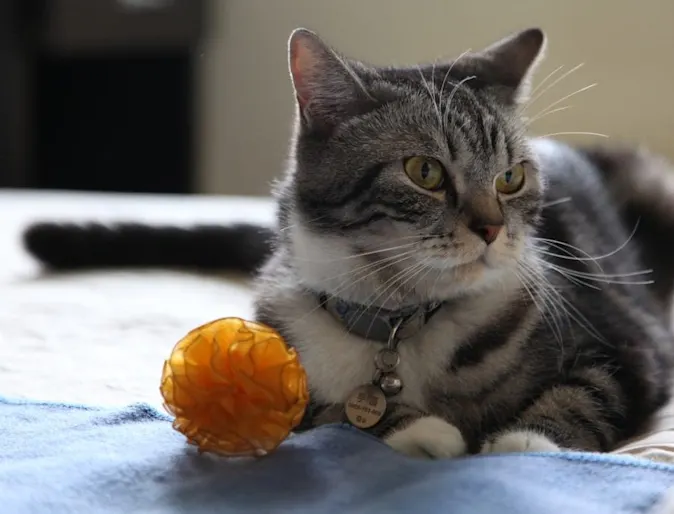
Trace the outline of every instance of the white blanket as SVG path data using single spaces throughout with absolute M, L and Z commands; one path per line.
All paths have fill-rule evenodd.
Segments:
M 20 246 L 20 230 L 31 220 L 114 220 L 176 223 L 244 221 L 272 223 L 273 207 L 268 199 L 175 197 L 0 191 L 0 395 L 37 400 L 116 405 L 139 401 L 160 405 L 158 386 L 163 361 L 179 338 L 195 326 L 221 316 L 251 316 L 251 299 L 246 277 L 215 277 L 168 271 L 103 271 L 45 276 Z

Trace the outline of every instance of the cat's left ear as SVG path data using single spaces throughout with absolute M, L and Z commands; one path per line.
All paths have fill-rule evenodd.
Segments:
M 493 44 L 475 55 L 475 69 L 474 73 L 478 79 L 489 83 L 501 100 L 510 104 L 524 103 L 528 98 L 531 90 L 531 80 L 534 70 L 544 57 L 546 44 L 546 36 L 540 28 L 530 28 L 507 37 Z
M 307 29 L 296 29 L 291 35 L 289 41 L 289 68 L 300 113 L 304 122 L 315 130 L 329 130 L 343 120 L 371 109 L 375 103 L 358 73 L 357 64 L 339 55 L 315 34 Z

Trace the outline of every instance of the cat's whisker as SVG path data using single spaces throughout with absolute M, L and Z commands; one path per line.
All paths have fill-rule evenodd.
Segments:
M 323 280 L 328 281 L 344 276 L 351 275 L 360 271 L 366 270 L 385 262 L 394 261 L 402 257 L 407 257 L 416 253 L 416 250 L 408 250 L 408 251 L 397 254 L 379 259 L 373 262 L 368 263 L 351 270 L 345 271 L 333 276 L 324 278 Z
M 530 279 L 540 288 L 540 290 L 545 292 L 548 299 L 551 304 L 556 307 L 556 312 L 559 313 L 560 308 L 568 320 L 573 319 L 567 307 L 561 302 L 560 297 L 562 296 L 557 287 L 552 284 L 544 272 L 545 268 L 544 267 L 545 261 L 542 261 L 533 255 L 532 257 L 537 264 L 521 262 L 521 266 L 529 272 Z
M 386 298 L 382 303 L 382 306 L 385 305 L 390 300 L 404 287 L 412 280 L 416 277 L 419 277 L 420 274 L 425 271 L 427 272 L 426 274 L 434 268 L 428 266 L 428 263 L 431 259 L 431 257 L 426 257 L 425 259 L 418 263 L 418 265 L 414 271 L 406 276 L 403 281 L 398 283 L 390 294 Z M 414 287 L 408 288 L 412 290 L 415 288 Z M 414 286 L 418 285 L 418 280 L 417 282 Z M 378 308 L 380 311 L 382 307 Z
M 532 264 L 521 263 L 523 268 L 528 271 L 530 279 L 538 289 L 539 293 L 543 299 L 545 305 L 549 305 L 555 310 L 554 314 L 559 318 L 566 317 L 568 324 L 569 320 L 567 309 L 564 308 L 556 298 L 560 294 L 554 286 L 550 283 L 545 274 L 540 271 Z M 561 337 L 561 328 L 559 328 L 560 334 Z
M 572 283 L 580 287 L 587 287 L 592 289 L 601 290 L 601 287 L 591 283 L 585 281 L 571 275 L 567 275 L 558 271 L 557 272 L 561 275 L 567 280 Z
M 532 240 L 550 244 L 559 245 L 575 250 L 585 255 L 587 258 L 580 257 L 576 257 L 575 260 L 582 261 L 590 260 L 596 263 L 599 260 L 608 258 L 614 256 L 628 245 L 634 237 L 638 229 L 640 223 L 640 219 L 637 219 L 631 233 L 626 240 L 615 249 L 602 255 L 596 256 L 592 256 L 578 247 L 562 241 L 552 239 L 536 237 L 531 237 Z
M 573 277 L 587 281 L 591 281 L 609 284 L 634 285 L 649 285 L 655 282 L 652 280 L 635 281 L 619 280 L 622 279 L 652 273 L 652 270 L 641 270 L 636 272 L 621 274 L 612 274 L 606 275 L 587 273 L 569 269 L 562 266 L 558 266 L 550 263 L 545 263 L 546 267 L 557 272 L 566 277 Z
M 546 84 L 549 79 L 550 79 L 557 73 L 564 68 L 564 65 L 560 65 L 552 71 L 544 78 L 542 80 L 538 85 L 534 87 L 529 96 L 532 97 Z M 526 102 L 528 103 L 524 105 L 526 105 L 530 102 Z
M 357 272 L 353 270 L 350 275 L 360 275 L 356 280 L 352 280 L 355 276 L 349 276 L 349 278 L 343 281 L 337 286 L 337 290 L 334 295 L 340 294 L 368 278 L 380 272 L 389 267 L 391 267 L 404 261 L 411 258 L 411 255 L 415 253 L 413 250 L 411 253 L 405 252 L 406 253 L 396 255 L 394 259 L 387 260 L 386 262 L 382 263 L 382 258 L 375 263 L 384 265 L 368 267 Z
M 431 266 L 426 265 L 426 271 L 423 275 L 419 275 L 416 282 L 415 283 L 410 289 L 412 290 L 416 290 L 419 285 L 423 279 L 424 280 L 433 270 L 440 271 L 435 268 Z M 430 260 L 430 257 L 425 260 L 425 264 L 426 263 Z M 440 274 L 439 273 L 438 277 L 442 275 Z
M 583 135 L 600 137 L 605 138 L 609 138 L 610 136 L 606 134 L 596 132 L 574 131 L 562 131 L 564 132 L 559 132 L 544 134 L 545 135 L 536 136 L 536 139 L 540 139 L 548 137 L 552 137 L 564 135 Z
M 572 318 L 591 335 L 604 344 L 610 344 L 589 320 L 583 315 L 581 311 L 566 298 L 557 292 L 557 298 L 566 306 L 565 309 Z M 569 308 L 572 312 L 569 312 Z
M 391 247 L 377 249 L 332 259 L 322 259 L 318 260 L 295 257 L 295 260 L 306 262 L 322 262 L 320 263 L 338 262 L 356 259 L 363 257 L 377 254 L 416 246 L 419 241 L 416 241 Z
M 383 289 L 366 305 L 366 309 L 371 307 L 388 291 L 399 282 L 414 273 L 419 269 L 425 266 L 426 261 L 422 261 L 416 263 L 393 276 L 382 285 Z M 370 296 L 371 299 L 377 291 Z
M 531 118 L 526 120 L 526 127 L 528 127 L 537 121 L 549 115 L 559 112 L 565 111 L 570 109 L 573 107 L 570 105 L 568 106 L 564 106 L 548 111 L 542 112 Z
M 429 299 L 434 299 L 435 297 L 435 293 L 436 289 L 441 277 L 446 273 L 449 267 L 449 264 L 445 263 L 442 267 L 441 269 L 437 270 L 437 276 L 429 293 Z
M 531 250 L 536 253 L 547 252 L 546 255 L 553 257 L 557 257 L 561 259 L 566 259 L 586 261 L 592 261 L 603 273 L 603 269 L 597 258 L 580 248 L 574 245 L 561 241 L 551 239 L 532 237 L 533 242 L 541 242 L 548 247 L 551 247 L 564 253 L 565 255 L 556 254 L 547 250 L 543 250 L 534 244 Z M 585 257 L 580 257 L 572 251 L 574 251 Z
M 371 307 L 388 291 L 398 283 L 403 280 L 411 274 L 415 273 L 419 269 L 426 266 L 429 258 L 427 258 L 414 264 L 391 277 L 372 293 L 366 300 L 366 309 Z M 389 297 L 387 301 L 391 298 Z
M 542 96 L 548 91 L 561 81 L 576 71 L 584 66 L 584 63 L 581 63 L 564 73 L 559 77 L 535 95 L 534 96 L 532 92 L 532 98 L 524 106 L 520 111 L 522 114 Z
M 652 273 L 652 270 L 642 270 L 628 273 L 598 274 L 577 271 L 553 264 L 541 259 L 541 263 L 544 267 L 557 273 L 567 280 L 579 286 L 600 290 L 602 288 L 591 282 L 610 284 L 625 285 L 649 285 L 654 283 L 654 280 L 642 281 L 617 280 Z
M 580 262 L 587 261 L 595 261 L 595 258 L 590 259 L 586 258 L 578 257 L 563 248 L 556 248 L 559 250 L 565 252 L 565 255 L 557 253 L 544 250 L 540 248 L 536 248 L 535 250 L 538 254 L 563 260 L 580 261 Z
M 361 276 L 355 280 L 349 280 L 341 282 L 336 289 L 336 290 L 326 295 L 326 301 L 339 297 L 343 292 L 363 281 L 373 275 L 382 271 L 387 268 L 398 264 L 409 258 L 411 258 L 406 255 L 394 261 L 388 262 L 372 271 Z M 316 306 L 305 313 L 300 317 L 292 321 L 293 324 L 298 324 L 307 318 L 312 314 L 321 308 L 323 308 L 324 302 L 322 303 L 317 303 Z
M 647 275 L 653 273 L 653 269 L 646 269 L 642 270 L 625 273 L 602 274 L 598 274 L 586 272 L 582 272 L 575 270 L 570 270 L 572 273 L 589 277 L 604 278 L 625 278 L 637 276 Z M 564 266 L 557 266 L 560 267 Z
M 439 123 L 439 127 L 441 131 L 444 131 L 444 126 L 441 114 L 441 109 L 439 105 L 442 101 L 442 97 L 438 93 L 437 98 L 433 95 L 433 100 L 434 106 Z M 433 86 L 434 91 L 438 92 L 435 79 L 435 75 L 438 58 L 437 58 L 432 62 L 431 78 L 431 82 Z
M 540 111 L 533 117 L 534 120 L 546 115 L 550 113 L 549 109 L 576 95 L 586 91 L 595 87 L 598 83 L 593 83 L 583 87 L 553 102 L 545 108 Z M 532 122 L 530 121 L 528 125 Z M 569 108 L 567 107 L 562 109 Z
M 444 125 L 443 120 L 436 96 L 432 91 L 426 79 L 420 66 L 417 66 L 417 70 L 418 72 L 424 87 L 428 94 L 433 104 L 434 109 L 438 120 L 439 128 L 442 132 L 444 129 Z M 433 74 L 435 69 L 435 63 L 433 66 Z M 435 84 L 432 85 L 435 87 Z
M 532 284 L 524 275 L 515 270 L 513 271 L 530 298 L 550 329 L 554 336 L 561 345 L 562 343 L 562 339 L 561 332 L 556 331 L 556 326 L 551 322 L 552 315 L 548 313 L 547 307 L 544 300 L 539 297 L 537 301 L 537 294 L 535 294 Z M 540 304 L 538 300 L 544 303 Z
M 416 277 L 417 277 L 417 281 L 415 285 L 410 289 L 414 289 L 419 283 L 433 268 L 427 265 L 427 262 L 431 259 L 428 256 L 424 261 L 420 262 L 421 266 L 415 270 L 412 274 L 396 287 L 394 289 L 389 295 L 381 304 L 377 311 L 377 316 L 378 316 L 386 303 L 403 287 Z M 375 319 L 374 316 L 368 328 L 368 333 L 372 327 Z M 422 275 L 425 269 L 426 273 Z
M 293 224 L 283 227 L 279 229 L 279 232 L 286 232 L 284 231 L 290 230 L 298 226 L 300 226 L 318 221 L 326 217 L 328 215 L 326 214 L 325 214 L 309 220 L 303 220 Z
M 545 275 L 536 271 L 534 265 L 527 266 L 522 263 L 532 288 L 536 293 L 542 302 L 544 311 L 542 315 L 558 343 L 562 360 L 565 353 L 565 348 L 563 332 L 563 326 L 571 328 L 571 317 L 568 310 L 558 298 L 561 294 L 557 290 L 547 279 Z
M 367 310 L 373 307 L 376 302 L 380 298 L 389 290 L 399 282 L 410 276 L 414 276 L 417 271 L 423 269 L 425 262 L 418 262 L 406 268 L 395 274 L 382 284 L 383 290 L 370 301 L 368 301 L 374 294 L 366 299 L 367 303 L 364 303 L 357 318 L 352 323 L 352 325 L 357 324 Z M 380 312 L 384 305 L 383 303 L 380 307 L 378 312 Z M 398 290 L 400 288 L 396 288 L 394 292 Z
M 457 83 L 454 87 L 450 93 L 444 110 L 443 119 L 446 119 L 454 96 L 460 87 L 467 82 L 476 78 L 477 76 L 473 75 L 464 78 Z
M 593 278 L 592 280 L 596 282 L 614 285 L 638 286 L 651 285 L 655 283 L 655 280 L 643 281 L 631 281 L 609 280 L 602 280 Z M 581 282 L 584 286 L 596 289 L 603 289 L 600 287 L 595 286 L 576 277 L 576 281 Z M 566 273 L 556 270 L 567 279 L 572 280 L 572 278 L 564 274 Z M 586 280 L 590 280 L 588 277 Z
M 472 50 L 469 48 L 458 56 L 450 65 L 443 78 L 439 94 L 440 101 L 442 102 L 444 91 L 447 79 L 450 76 L 451 72 L 456 64 L 458 62 L 466 55 Z M 448 113 L 448 104 L 443 110 L 442 108 L 443 131 L 446 131 L 446 120 Z
M 560 199 L 559 199 L 544 203 L 543 203 L 541 207 L 545 209 L 546 208 L 554 206 L 561 204 L 566 203 L 572 200 L 572 198 L 570 197 L 565 197 Z
M 636 281 L 620 280 L 632 277 L 641 276 L 653 273 L 653 270 L 649 269 L 623 273 L 618 273 L 606 274 L 595 260 L 605 257 L 600 255 L 598 258 L 581 258 L 574 256 L 567 250 L 562 247 L 560 250 L 570 255 L 562 255 L 552 252 L 547 252 L 536 247 L 535 251 L 539 254 L 564 260 L 583 261 L 593 260 L 603 273 L 586 272 L 566 268 L 558 264 L 551 263 L 541 259 L 544 264 L 544 266 L 557 272 L 573 283 L 596 289 L 601 289 L 588 281 L 600 282 L 610 284 L 633 285 L 648 285 L 653 283 L 653 280 Z
M 572 318 L 577 323 L 589 334 L 599 341 L 605 344 L 610 344 L 583 314 L 567 299 L 548 283 L 548 279 L 540 271 L 530 268 L 531 273 L 546 281 L 550 287 L 547 288 L 548 291 L 554 291 L 556 299 L 561 302 L 560 306 L 563 306 L 568 316 Z
M 579 247 L 563 241 L 552 239 L 536 237 L 532 237 L 533 241 L 541 242 L 547 245 L 552 246 L 560 250 L 565 252 L 568 256 L 574 256 L 578 260 L 586 260 L 597 261 L 601 256 L 597 257 L 593 256 Z M 571 250 L 574 250 L 587 258 L 577 257 Z
M 582 276 L 596 278 L 604 278 L 608 279 L 615 278 L 626 278 L 645 275 L 653 273 L 653 269 L 648 269 L 631 272 L 623 273 L 613 273 L 609 274 L 585 272 L 572 269 L 568 269 L 563 266 L 552 263 L 546 262 L 547 265 L 562 269 L 570 273 L 578 276 Z

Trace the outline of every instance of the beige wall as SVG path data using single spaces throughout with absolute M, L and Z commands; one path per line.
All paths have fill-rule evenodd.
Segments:
M 205 44 L 199 72 L 202 86 L 200 113 L 201 137 L 199 187 L 202 192 L 233 194 L 266 194 L 271 180 L 280 173 L 285 158 L 293 104 L 286 66 L 286 41 L 291 30 L 299 25 L 311 28 L 348 55 L 379 64 L 408 64 L 460 53 L 470 47 L 476 49 L 514 30 L 538 24 L 549 34 L 548 58 L 538 73 L 539 81 L 560 64 L 569 69 L 583 61 L 586 65 L 546 93 L 529 109 L 532 115 L 559 98 L 595 81 L 599 85 L 558 105 L 573 105 L 568 111 L 554 113 L 533 124 L 534 134 L 574 131 L 601 132 L 616 140 L 640 141 L 673 157 L 674 111 L 674 1 L 670 0 L 432 0 L 212 0 L 211 37 Z M 577 136 L 577 140 L 591 142 L 594 136 Z

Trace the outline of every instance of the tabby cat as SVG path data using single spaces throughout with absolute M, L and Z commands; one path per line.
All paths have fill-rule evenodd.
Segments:
M 308 374 L 312 403 L 299 430 L 347 419 L 408 455 L 433 458 L 454 457 L 468 453 L 558 450 L 608 451 L 643 428 L 652 414 L 669 399 L 674 347 L 669 315 L 674 266 L 668 265 L 674 250 L 674 180 L 665 161 L 642 150 L 570 147 L 552 140 L 528 138 L 522 108 L 530 93 L 530 77 L 543 52 L 546 37 L 538 28 L 516 33 L 478 52 L 464 54 L 452 61 L 412 67 L 374 67 L 342 56 L 311 32 L 300 28 L 289 37 L 289 66 L 298 109 L 286 175 L 277 183 L 278 226 L 273 230 L 255 226 L 174 228 L 168 227 L 36 224 L 25 233 L 26 247 L 46 265 L 57 269 L 114 266 L 186 266 L 254 269 L 256 318 L 274 327 L 298 350 Z M 378 407 L 363 411 L 363 398 Z M 243 248 L 243 255 L 232 255 L 231 247 Z

